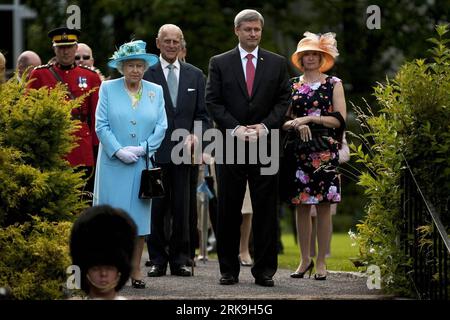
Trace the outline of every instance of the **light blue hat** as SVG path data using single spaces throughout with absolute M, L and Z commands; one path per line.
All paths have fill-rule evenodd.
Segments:
M 150 66 L 156 64 L 159 60 L 158 56 L 152 54 L 146 53 L 146 42 L 139 40 L 135 40 L 121 45 L 119 49 L 113 54 L 108 63 L 108 66 L 112 68 L 117 68 L 118 63 L 126 60 L 139 59 L 145 60 Z

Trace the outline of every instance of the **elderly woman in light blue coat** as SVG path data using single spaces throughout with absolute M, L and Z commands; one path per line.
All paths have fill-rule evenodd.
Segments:
M 150 234 L 151 200 L 139 199 L 138 194 L 142 170 L 145 168 L 145 160 L 147 145 L 150 157 L 158 148 L 164 138 L 167 127 L 167 121 L 164 104 L 163 91 L 159 85 L 143 80 L 143 74 L 150 66 L 158 62 L 158 57 L 145 51 L 146 43 L 140 40 L 136 40 L 123 45 L 113 55 L 108 65 L 116 69 L 125 76 L 118 79 L 103 82 L 100 88 L 97 108 L 95 129 L 100 142 L 95 178 L 94 195 L 93 205 L 107 204 L 125 210 L 132 217 L 138 228 L 138 239 L 135 253 L 133 259 L 133 269 L 131 273 L 132 286 L 136 288 L 146 288 L 140 269 L 140 262 L 144 245 L 144 236 Z

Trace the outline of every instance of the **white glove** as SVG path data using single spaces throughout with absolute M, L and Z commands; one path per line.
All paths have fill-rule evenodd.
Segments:
M 140 157 L 145 155 L 146 153 L 143 147 L 141 146 L 127 146 L 122 149 L 131 152 L 137 156 Z
M 123 162 L 127 164 L 129 164 L 137 162 L 139 157 L 133 153 L 129 151 L 125 150 L 125 148 L 121 148 L 123 149 L 119 149 L 115 154 L 115 156 L 121 160 Z

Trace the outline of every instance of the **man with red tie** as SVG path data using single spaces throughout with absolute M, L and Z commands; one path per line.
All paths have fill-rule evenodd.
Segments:
M 52 41 L 57 63 L 43 65 L 35 68 L 30 75 L 30 81 L 29 88 L 36 89 L 43 87 L 54 88 L 58 82 L 66 84 L 68 92 L 67 99 L 74 99 L 88 93 L 94 89 L 84 100 L 81 106 L 73 109 L 71 113 L 72 118 L 81 122 L 81 126 L 75 133 L 77 140 L 77 145 L 66 157 L 71 166 L 79 166 L 86 169 L 86 174 L 89 178 L 87 182 L 86 190 L 92 192 L 93 188 L 93 168 L 95 164 L 95 154 L 94 150 L 98 145 L 98 140 L 95 133 L 95 114 L 98 98 L 98 91 L 101 81 L 97 73 L 87 67 L 79 66 L 75 63 L 75 57 L 80 30 L 64 28 L 53 29 L 48 34 Z
M 234 160 L 226 159 L 223 164 L 217 164 L 218 196 L 217 247 L 221 276 L 219 283 L 225 285 L 232 285 L 239 281 L 240 264 L 238 258 L 239 253 L 240 229 L 242 218 L 241 210 L 248 180 L 254 214 L 252 224 L 255 261 L 251 271 L 256 284 L 269 287 L 275 285 L 272 278 L 277 269 L 277 203 L 276 193 L 277 179 L 276 174 L 266 175 L 261 171 L 265 166 L 258 155 L 257 164 L 250 161 L 251 143 L 265 144 L 270 151 L 270 139 L 262 139 L 263 136 L 271 135 L 271 130 L 280 128 L 287 110 L 290 93 L 286 59 L 271 52 L 259 48 L 264 21 L 264 19 L 258 11 L 246 9 L 237 14 L 234 21 L 236 35 L 239 41 L 238 46 L 234 49 L 211 58 L 209 66 L 209 74 L 206 91 L 206 108 L 226 139 L 231 134 L 234 140 L 233 150 L 225 143 L 223 149 L 228 156 L 233 152 Z M 245 152 L 234 147 L 239 139 L 245 146 Z M 244 153 L 246 162 L 242 164 L 236 160 L 236 155 L 241 158 Z

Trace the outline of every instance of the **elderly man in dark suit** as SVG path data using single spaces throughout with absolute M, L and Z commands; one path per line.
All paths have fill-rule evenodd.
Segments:
M 179 61 L 178 57 L 183 39 L 183 32 L 178 26 L 171 24 L 165 24 L 159 30 L 156 44 L 160 52 L 160 62 L 149 68 L 143 79 L 159 84 L 163 87 L 168 126 L 164 140 L 156 153 L 156 162 L 162 167 L 163 175 L 163 183 L 166 189 L 166 196 L 161 199 L 154 199 L 152 209 L 152 229 L 147 242 L 149 254 L 152 264 L 148 273 L 149 277 L 158 277 L 166 274 L 167 265 L 169 262 L 171 274 L 179 276 L 192 276 L 191 269 L 186 266 L 190 261 L 189 225 L 190 163 L 185 162 L 180 164 L 172 156 L 172 151 L 180 142 L 171 140 L 172 133 L 179 128 L 191 133 L 183 137 L 184 151 L 189 153 L 199 141 L 200 137 L 194 135 L 194 121 L 199 121 L 203 133 L 209 126 L 209 119 L 205 107 L 204 94 L 205 90 L 205 81 L 202 71 L 193 65 Z M 172 219 L 166 219 L 166 214 Z M 169 222 L 172 228 L 167 228 Z
M 245 9 L 235 16 L 235 32 L 240 44 L 234 49 L 211 58 L 206 91 L 206 106 L 212 118 L 227 139 L 231 133 L 235 142 L 241 140 L 245 146 L 245 164 L 236 164 L 236 156 L 242 156 L 242 150 L 234 146 L 234 159 L 217 165 L 218 185 L 218 196 L 217 249 L 221 273 L 220 284 L 229 285 L 237 283 L 240 269 L 239 258 L 240 225 L 242 220 L 241 210 L 248 180 L 254 214 L 252 224 L 254 244 L 254 265 L 251 270 L 257 284 L 263 286 L 273 286 L 274 282 L 272 278 L 277 269 L 277 216 L 276 195 L 277 179 L 276 174 L 268 175 L 261 171 L 265 166 L 259 155 L 256 165 L 248 160 L 253 156 L 250 152 L 252 143 L 257 143 L 260 149 L 262 142 L 270 149 L 269 136 L 274 134 L 273 129 L 279 129 L 281 125 L 288 107 L 289 91 L 287 67 L 285 58 L 265 50 L 259 48 L 264 20 L 261 14 L 254 10 Z M 223 150 L 229 155 L 231 151 L 227 143 Z

